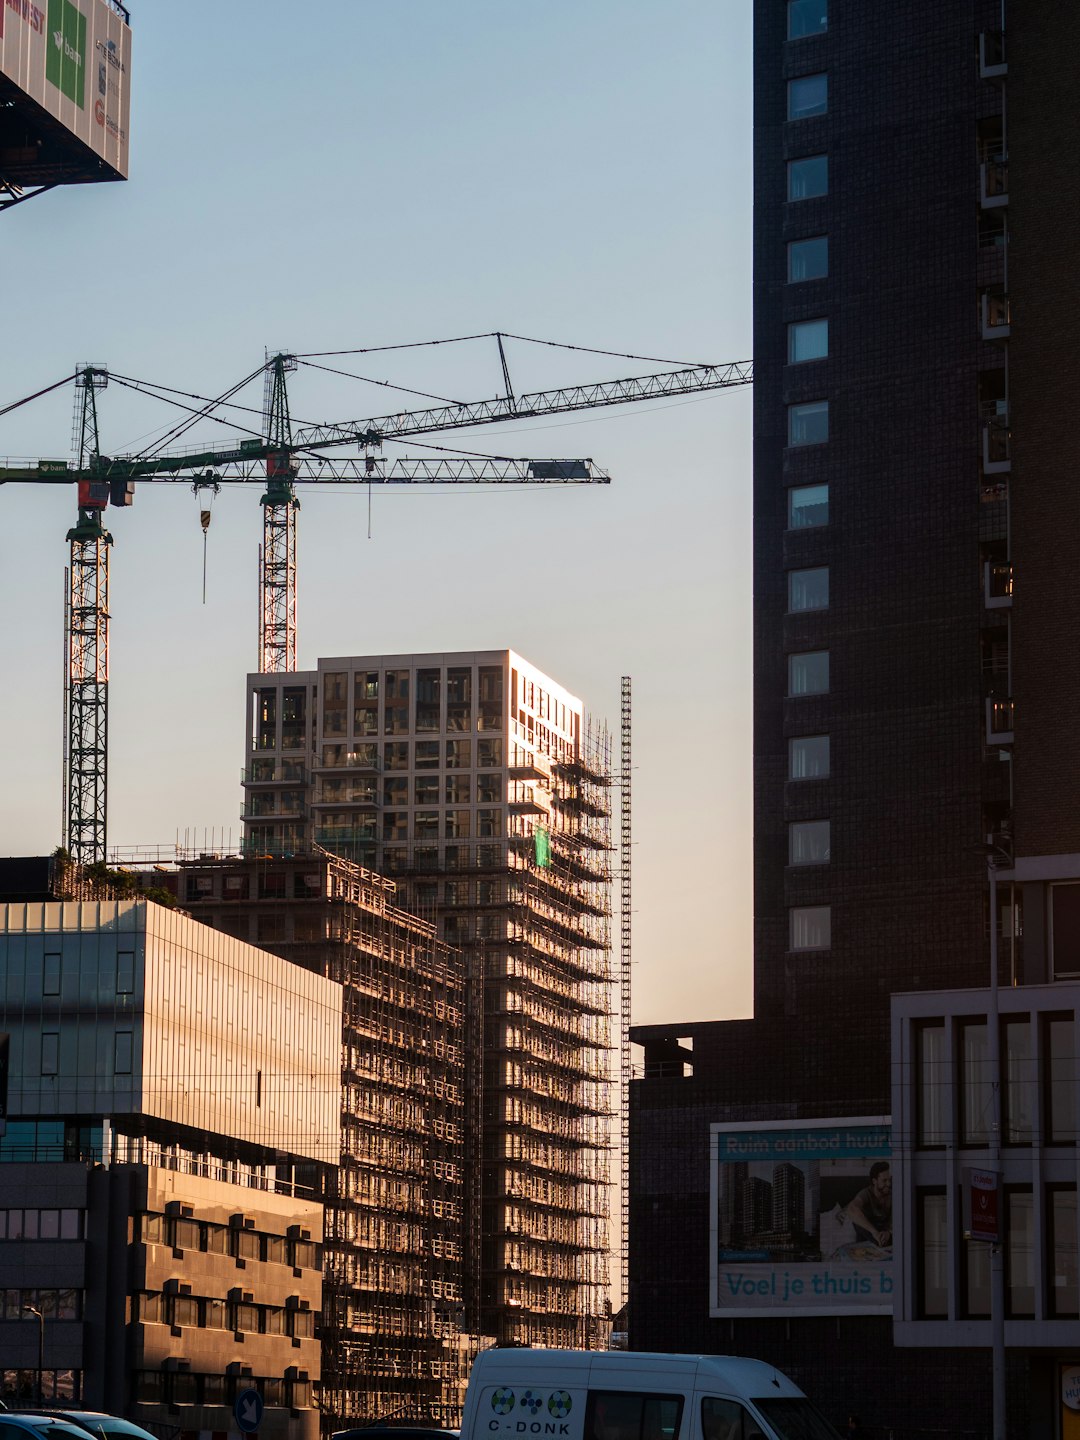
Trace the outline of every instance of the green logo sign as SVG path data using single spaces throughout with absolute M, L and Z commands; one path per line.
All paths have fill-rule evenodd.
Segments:
M 81 109 L 84 105 L 84 81 L 87 20 L 71 0 L 49 0 L 46 66 L 46 79 Z

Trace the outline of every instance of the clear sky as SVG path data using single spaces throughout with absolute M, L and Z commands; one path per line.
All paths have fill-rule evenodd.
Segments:
M 0 407 L 87 363 L 214 396 L 259 366 L 268 347 L 312 353 L 499 330 L 692 363 L 751 357 L 751 179 L 750 6 L 743 0 L 327 0 L 320 4 L 280 0 L 134 0 L 130 181 L 56 191 L 0 215 L 5 344 L 0 349 Z M 640 1024 L 749 1014 L 751 949 L 750 395 L 745 389 L 426 438 L 512 456 L 591 456 L 614 476 L 611 488 L 375 492 L 370 520 L 366 493 L 304 489 L 299 536 L 301 668 L 326 655 L 512 647 L 560 680 L 618 732 L 620 675 L 634 682 L 634 1020 Z M 126 848 L 239 830 L 245 673 L 255 668 L 259 488 L 224 491 L 214 502 L 204 606 L 199 504 L 185 486 L 139 486 L 132 510 L 107 512 L 113 536 L 109 845 Z M 2 731 L 8 762 L 0 820 L 0 854 L 46 852 L 61 836 L 64 535 L 76 516 L 73 493 L 13 486 L 4 491 L 0 575 L 8 679 Z M 502 390 L 496 352 L 490 343 L 349 358 L 343 369 L 456 399 L 488 398 Z M 291 387 L 293 413 L 306 420 L 361 419 L 424 402 L 340 377 L 302 370 Z M 74 396 L 69 388 L 0 419 L 0 457 L 68 457 Z M 660 366 L 515 345 L 508 356 L 518 391 L 644 373 Z M 104 452 L 131 451 L 176 417 L 114 383 L 99 397 Z

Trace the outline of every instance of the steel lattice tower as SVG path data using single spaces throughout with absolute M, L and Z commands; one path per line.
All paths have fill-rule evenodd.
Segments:
M 78 524 L 67 533 L 70 549 L 67 664 L 66 847 L 78 864 L 89 864 L 104 860 L 106 847 L 109 634 L 109 548 L 113 539 L 101 524 L 101 508 L 90 503 L 94 498 L 90 483 L 80 484 Z M 107 384 L 108 374 L 102 367 L 85 366 L 77 374 L 75 430 L 81 471 L 99 455 L 96 392 Z
M 297 669 L 297 583 L 296 516 L 300 506 L 293 484 L 298 464 L 286 448 L 293 443 L 285 374 L 296 369 L 296 357 L 278 353 L 267 364 L 264 408 L 268 442 L 283 446 L 282 452 L 267 456 L 267 489 L 261 500 L 264 515 L 260 582 L 259 673 L 292 673 Z

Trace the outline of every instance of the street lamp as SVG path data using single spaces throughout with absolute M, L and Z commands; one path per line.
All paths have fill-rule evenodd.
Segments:
M 997 1214 L 998 1238 L 991 1246 L 991 1307 L 993 1440 L 1006 1440 L 1005 1301 L 1005 1288 L 1001 1196 L 1001 1166 L 1003 1109 L 999 993 L 997 874 L 1001 860 L 1011 866 L 1011 856 L 1001 847 L 991 843 L 987 847 L 986 857 L 989 888 L 990 920 L 990 983 L 988 1013 L 988 1033 L 991 1082 L 990 1171 L 995 1174 L 998 1193 Z
M 43 1404 L 44 1338 L 44 1315 L 40 1310 L 25 1303 L 22 1308 L 24 1313 L 33 1315 L 37 1317 L 39 1330 L 38 1339 L 37 1399 L 37 1403 L 39 1407 Z

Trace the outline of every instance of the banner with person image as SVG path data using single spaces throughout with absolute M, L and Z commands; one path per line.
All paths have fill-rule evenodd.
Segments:
M 711 1219 L 710 1254 L 711 1260 L 710 1315 L 719 1316 L 892 1314 L 893 1256 L 891 1121 L 886 1117 L 853 1118 L 758 1124 L 715 1123 L 710 1129 Z

